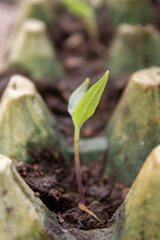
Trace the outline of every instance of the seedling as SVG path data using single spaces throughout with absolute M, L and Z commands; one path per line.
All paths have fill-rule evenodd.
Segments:
M 62 2 L 67 9 L 72 13 L 81 18 L 85 21 L 89 37 L 92 39 L 97 39 L 98 37 L 98 27 L 96 18 L 96 14 L 94 8 L 90 5 L 84 1 L 80 0 L 62 0 Z
M 80 130 L 82 126 L 86 121 L 87 119 L 93 115 L 99 102 L 101 96 L 103 92 L 108 79 L 109 72 L 107 71 L 101 79 L 96 83 L 87 91 L 88 86 L 90 81 L 89 79 L 86 79 L 71 95 L 69 100 L 68 111 L 72 117 L 72 119 L 74 126 L 75 130 L 74 137 L 74 144 L 75 164 L 76 176 L 78 189 L 80 197 L 80 203 L 84 205 L 86 204 L 83 190 L 81 174 L 80 169 L 79 150 L 78 146 L 79 142 Z

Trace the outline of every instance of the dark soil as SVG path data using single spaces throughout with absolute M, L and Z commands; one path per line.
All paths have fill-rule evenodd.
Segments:
M 113 178 L 102 177 L 102 171 L 104 163 L 82 165 L 82 176 L 84 184 L 84 189 L 88 208 L 96 214 L 100 219 L 101 223 L 87 213 L 83 211 L 78 207 L 79 197 L 77 190 L 75 174 L 74 163 L 70 166 L 66 166 L 62 157 L 58 151 L 50 150 L 34 150 L 32 152 L 33 160 L 32 164 L 20 163 L 17 165 L 17 169 L 26 182 L 33 190 L 36 196 L 40 198 L 49 209 L 56 214 L 58 221 L 65 228 L 73 228 L 86 230 L 99 228 L 103 228 L 109 226 L 113 214 L 123 201 L 128 190 L 122 185 L 114 182 Z M 91 77 L 91 85 L 100 78 L 104 73 L 105 69 L 106 49 L 112 38 L 112 29 L 108 28 L 106 32 L 105 15 L 102 13 L 99 18 L 100 31 L 100 40 L 91 42 L 87 37 L 84 22 L 63 11 L 59 16 L 54 24 L 50 29 L 50 33 L 56 44 L 58 49 L 59 55 L 62 60 L 67 72 L 67 76 L 59 82 L 35 81 L 36 86 L 47 104 L 59 122 L 58 129 L 67 137 L 68 142 L 73 141 L 73 123 L 67 111 L 68 100 L 71 93 L 86 77 Z M 127 77 L 117 79 L 118 81 L 114 79 L 110 80 L 107 85 L 107 89 L 104 93 L 95 115 L 86 123 L 82 129 L 81 134 L 83 138 L 93 137 L 103 134 L 104 127 L 111 115 L 127 82 Z M 10 77 L 11 73 L 7 73 L 1 79 L 0 84 L 1 90 L 5 87 Z M 71 44 L 76 47 L 71 48 Z
M 91 216 L 78 208 L 79 198 L 77 191 L 75 176 L 74 163 L 70 166 L 66 166 L 62 157 L 58 151 L 46 149 L 45 150 L 37 149 L 32 149 L 32 164 L 22 163 L 17 163 L 17 169 L 26 182 L 33 190 L 36 196 L 40 198 L 49 209 L 56 214 L 58 221 L 65 228 L 70 228 L 71 225 L 74 228 L 89 230 L 89 229 L 109 227 L 113 214 L 123 201 L 128 191 L 124 186 L 114 181 L 114 177 L 105 177 L 102 175 L 103 161 L 98 164 L 92 164 L 82 165 L 82 176 L 87 205 L 102 221 L 102 224 L 96 220 Z M 92 84 L 100 78 L 104 73 L 106 69 L 106 62 L 108 50 L 112 40 L 114 33 L 107 17 L 106 10 L 102 10 L 98 17 L 99 31 L 100 35 L 98 41 L 91 41 L 88 37 L 85 26 L 83 21 L 64 11 L 59 14 L 54 24 L 49 27 L 49 32 L 54 45 L 56 45 L 58 54 L 65 68 L 66 72 L 65 78 L 58 82 L 48 82 L 46 78 L 41 81 L 35 81 L 36 86 L 47 104 L 57 119 L 59 124 L 58 127 L 70 142 L 73 140 L 73 126 L 72 121 L 67 111 L 68 100 L 71 93 L 86 77 L 90 77 Z M 96 112 L 92 118 L 88 120 L 82 129 L 81 134 L 83 138 L 93 137 L 103 134 L 104 129 L 113 112 L 122 93 L 128 81 L 128 76 L 122 76 L 113 80 L 111 75 L 108 83 Z M 10 76 L 14 73 L 8 72 L 0 76 L 0 95 L 8 83 Z M 153 5 L 157 16 L 157 26 L 160 30 L 160 5 L 158 0 L 152 0 Z M 27 76 L 26 72 L 21 73 Z
M 58 120 L 60 130 L 65 134 L 69 141 L 73 138 L 73 126 L 72 121 L 67 111 L 67 106 L 69 97 L 73 90 L 88 77 L 91 79 L 91 85 L 101 77 L 106 70 L 106 62 L 108 50 L 114 35 L 114 30 L 112 28 L 108 18 L 107 10 L 105 8 L 98 14 L 99 40 L 90 40 L 87 33 L 84 21 L 65 11 L 63 11 L 57 15 L 54 23 L 49 28 L 49 33 L 54 46 L 56 46 L 57 53 L 66 71 L 66 76 L 58 82 L 48 82 L 46 78 L 39 81 L 35 81 L 36 86 L 51 110 Z M 81 137 L 86 138 L 101 135 L 103 132 L 104 128 L 111 116 L 124 89 L 130 76 L 122 76 L 115 79 L 110 75 L 108 83 L 96 112 L 93 117 L 86 122 L 81 132 Z M 1 95 L 7 84 L 10 77 L 13 73 L 10 72 L 0 75 L 0 93 Z M 160 29 L 160 4 L 158 0 L 151 0 L 157 19 L 156 27 Z M 27 76 L 27 73 L 23 72 L 17 72 L 22 74 Z
M 69 97 L 73 90 L 88 77 L 91 79 L 91 85 L 101 77 L 106 70 L 106 62 L 108 50 L 114 35 L 114 30 L 109 21 L 107 11 L 105 8 L 98 14 L 99 40 L 90 40 L 87 33 L 84 21 L 65 11 L 58 14 L 53 24 L 48 29 L 53 45 L 56 46 L 57 53 L 66 71 L 66 76 L 58 82 L 48 82 L 46 78 L 39 81 L 35 81 L 36 86 L 51 110 L 58 120 L 60 130 L 65 134 L 69 142 L 73 137 L 73 126 L 72 121 L 67 111 L 67 106 Z M 93 117 L 86 122 L 81 132 L 81 137 L 86 138 L 96 136 L 103 134 L 104 128 L 111 116 L 124 89 L 130 76 L 122 76 L 114 79 L 110 76 L 108 83 L 96 112 Z M 151 0 L 157 19 L 156 27 L 160 29 L 160 5 L 158 0 Z M 0 76 L 0 94 L 2 93 L 10 77 L 14 73 L 8 72 Z M 27 76 L 27 73 L 23 72 L 17 72 L 22 74 Z
M 77 78 L 67 78 L 57 83 L 43 82 L 35 82 L 36 85 L 39 91 L 52 112 L 58 121 L 59 125 L 58 126 L 59 130 L 66 136 L 69 142 L 73 139 L 74 130 L 72 120 L 70 116 L 67 111 L 68 101 L 69 97 L 73 90 L 79 85 L 81 81 Z M 102 135 L 105 127 L 113 112 L 122 93 L 128 81 L 128 77 L 122 77 L 115 81 L 110 78 L 107 84 L 106 89 L 103 94 L 101 100 L 95 113 L 85 124 L 81 130 L 81 138 L 88 138 L 96 136 Z M 2 93 L 9 80 L 12 74 L 8 73 L 0 77 L 0 89 Z
M 60 224 L 65 228 L 74 228 L 88 230 L 92 229 L 108 227 L 112 218 L 113 214 L 123 201 L 128 191 L 122 184 L 114 183 L 114 179 L 102 176 L 103 162 L 92 164 L 82 165 L 82 175 L 87 206 L 91 210 L 101 219 L 101 223 L 87 213 L 83 211 L 78 207 L 79 199 L 79 195 L 77 191 L 75 176 L 74 163 L 69 166 L 66 166 L 61 155 L 55 150 L 51 150 L 47 149 L 43 150 L 39 149 L 31 151 L 32 155 L 32 164 L 22 163 L 18 163 L 16 167 L 18 171 L 35 193 L 35 195 L 41 199 L 44 203 L 56 216 Z
M 103 75 L 106 70 L 106 58 L 108 46 L 110 45 L 113 35 L 113 30 L 108 23 L 109 22 L 105 11 L 100 13 L 98 17 L 100 36 L 98 41 L 92 41 L 88 38 L 84 22 L 72 15 L 64 11 L 58 15 L 54 24 L 49 29 L 50 35 L 53 40 L 53 44 L 57 46 L 57 52 L 66 70 L 66 76 L 58 82 L 48 82 L 46 78 L 39 81 L 35 81 L 36 86 L 47 104 L 57 119 L 59 124 L 59 128 L 69 140 L 73 139 L 73 123 L 67 111 L 68 99 L 73 90 L 87 78 L 85 77 L 90 77 L 91 81 L 91 85 L 103 76 Z M 81 137 L 86 138 L 100 135 L 103 133 L 104 127 L 107 123 L 111 115 L 128 80 L 128 76 L 124 76 L 114 80 L 111 75 L 99 105 L 94 116 L 87 121 L 81 131 Z M 8 72 L 0 76 L 0 93 L 1 95 L 8 82 L 13 72 Z M 24 72 L 18 72 L 18 74 L 28 75 Z

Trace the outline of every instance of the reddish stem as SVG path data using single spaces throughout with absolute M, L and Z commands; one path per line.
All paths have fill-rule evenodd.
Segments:
M 81 174 L 80 165 L 79 154 L 79 150 L 78 143 L 79 141 L 75 139 L 74 146 L 75 144 L 75 164 L 76 178 L 77 182 L 78 190 L 80 197 L 80 203 L 83 203 L 81 204 L 86 205 L 86 203 L 84 195 L 82 181 Z

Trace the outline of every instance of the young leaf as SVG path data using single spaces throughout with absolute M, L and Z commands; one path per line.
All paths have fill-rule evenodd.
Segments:
M 79 102 L 76 107 L 72 115 L 72 118 L 75 128 L 79 128 L 80 129 L 86 120 L 91 116 L 92 116 L 95 111 L 98 104 L 101 96 L 103 92 L 108 79 L 109 72 L 107 71 L 103 77 L 96 83 L 91 87 Z
M 86 23 L 87 29 L 88 29 L 88 33 L 91 38 L 98 38 L 98 28 L 96 16 L 96 11 L 95 13 L 94 9 L 91 4 L 88 3 L 82 0 L 61 0 L 63 4 L 68 10 L 69 11 L 75 15 L 81 18 L 83 18 Z
M 87 91 L 88 87 L 90 81 L 88 77 L 72 94 L 69 99 L 68 110 L 68 111 L 72 117 L 72 115 L 76 107 Z
M 69 8 L 67 9 L 74 14 L 75 14 L 80 17 L 85 18 L 87 18 L 85 17 L 89 14 L 88 13 L 90 14 L 90 12 L 94 12 L 94 11 L 90 5 L 85 2 L 81 0 L 62 0 L 63 4 L 67 7 L 65 8 Z

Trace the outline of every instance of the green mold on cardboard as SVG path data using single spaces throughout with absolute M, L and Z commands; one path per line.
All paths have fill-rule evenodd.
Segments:
M 141 69 L 150 67 L 155 66 L 159 66 L 160 60 L 160 35 L 158 31 L 151 25 L 141 26 L 142 25 L 137 25 L 121 24 L 117 30 L 115 38 L 112 43 L 108 56 L 107 63 L 107 67 L 110 71 L 111 75 L 116 77 L 117 76 L 125 74 L 129 74 Z
M 12 161 L 4 156 L 0 155 L 0 180 L 1 184 L 0 189 L 0 240 L 15 240 L 19 239 L 28 240 L 28 239 L 33 240 L 43 240 L 41 239 L 52 240 L 48 233 L 44 225 L 43 221 L 39 215 L 35 206 L 32 201 L 33 201 L 34 196 L 29 187 L 25 184 L 16 171 L 12 165 Z
M 106 0 L 106 3 L 108 7 L 109 11 L 110 18 L 113 24 L 116 26 L 122 23 L 138 24 L 142 24 L 153 23 L 155 20 L 155 16 L 153 8 L 152 10 L 151 2 L 148 0 Z
M 11 47 L 9 51 L 8 64 L 8 68 L 13 70 L 20 71 L 25 70 L 29 74 L 31 78 L 38 80 L 55 80 L 59 79 L 64 75 L 64 71 L 62 66 L 56 55 L 55 49 L 53 47 L 47 34 L 46 27 L 44 23 L 38 20 L 33 19 L 29 19 L 24 22 L 20 28 L 15 34 Z
M 34 145 L 45 147 L 46 146 L 55 146 L 55 138 L 53 128 L 51 127 L 55 125 L 55 120 L 53 116 L 45 104 L 43 100 L 37 91 L 33 83 L 28 79 L 19 75 L 14 75 L 11 79 L 6 89 L 3 94 L 0 105 L 0 153 L 4 154 L 10 157 L 14 158 L 19 161 L 26 161 L 30 159 L 30 156 L 28 152 L 28 146 L 33 144 Z
M 0 183 L 1 181 L 0 190 L 0 239 L 3 240 L 66 240 L 75 240 L 75 237 L 67 230 L 62 228 L 55 217 L 35 195 L 33 191 L 29 187 L 20 176 L 16 170 L 10 159 L 0 154 Z
M 53 22 L 54 16 L 54 12 L 51 6 L 50 0 L 24 0 L 20 2 L 19 10 L 18 25 L 19 25 L 25 20 L 29 18 L 31 18 L 35 19 L 40 20 L 47 24 L 51 24 Z
M 124 219 L 123 228 L 121 236 L 121 240 L 134 240 L 132 239 L 141 240 L 156 240 L 160 239 L 160 210 L 159 206 L 160 200 L 160 190 L 159 192 L 160 186 L 160 145 L 158 145 L 149 155 L 145 162 L 136 179 L 125 201 L 125 212 Z
M 132 184 L 144 161 L 152 149 L 159 144 L 160 140 L 160 68 L 156 67 L 146 69 L 139 71 L 132 75 L 128 85 L 125 90 L 119 103 L 106 129 L 106 134 L 108 141 L 108 156 L 105 171 L 105 173 L 111 173 L 117 171 L 119 179 L 124 183 L 128 185 Z

